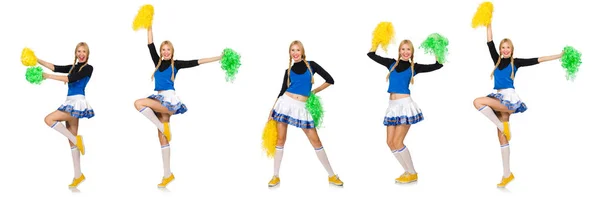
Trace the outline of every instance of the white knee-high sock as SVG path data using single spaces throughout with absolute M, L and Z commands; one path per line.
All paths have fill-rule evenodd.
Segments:
M 325 168 L 328 173 L 329 177 L 333 176 L 335 175 L 330 164 L 327 156 L 325 152 L 323 147 L 319 147 L 321 148 L 316 148 L 315 151 L 320 161 Z
M 503 163 L 503 177 L 505 178 L 509 177 L 511 173 L 510 168 L 510 148 L 508 143 L 506 144 L 501 146 L 502 159 Z
M 401 159 L 404 163 L 406 167 L 406 171 L 407 171 L 412 174 L 415 174 L 416 172 L 414 168 L 411 156 L 409 151 L 407 147 L 405 145 L 404 147 L 398 150 L 397 150 L 395 154 L 399 155 Z
M 170 145 L 168 144 L 161 147 L 163 164 L 164 172 L 163 178 L 168 178 L 171 174 L 172 173 L 170 167 Z
M 279 173 L 282 160 L 283 154 L 284 151 L 283 146 L 276 146 L 276 150 L 274 158 L 274 176 L 279 177 Z
M 393 150 L 392 152 L 395 157 L 401 165 L 406 173 L 407 171 L 408 173 L 408 169 L 405 162 L 404 161 L 399 151 L 402 149 L 396 149 L 398 150 Z
M 164 126 L 163 124 L 158 118 L 152 109 L 148 107 L 144 107 L 144 108 L 140 110 L 140 114 L 141 113 L 146 117 L 154 124 L 155 124 L 158 129 L 162 132 L 164 132 Z
M 82 175 L 80 163 L 80 153 L 79 149 L 75 146 L 72 146 L 71 149 L 72 156 L 74 168 L 74 178 L 78 178 Z
M 65 125 L 60 122 L 56 121 L 51 127 L 52 128 L 59 132 L 68 138 L 73 144 L 77 144 L 77 140 L 76 136 L 73 135 L 65 126 Z
M 483 114 L 490 120 L 495 124 L 500 131 L 504 131 L 504 126 L 502 122 L 500 120 L 496 115 L 493 110 L 489 106 L 485 106 L 479 109 L 479 111 Z

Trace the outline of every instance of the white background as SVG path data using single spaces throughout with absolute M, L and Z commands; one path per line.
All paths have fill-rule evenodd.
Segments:
M 340 194 L 425 196 L 439 194 L 488 196 L 597 193 L 598 161 L 598 107 L 592 94 L 599 83 L 593 18 L 599 18 L 588 1 L 496 1 L 493 22 L 495 43 L 506 37 L 513 39 L 516 57 L 534 57 L 557 54 L 568 44 L 583 52 L 583 64 L 575 82 L 568 82 L 558 60 L 519 70 L 515 84 L 518 92 L 529 108 L 527 112 L 512 116 L 511 165 L 516 178 L 505 190 L 495 188 L 502 174 L 500 149 L 494 125 L 473 107 L 472 100 L 492 91 L 493 81 L 488 78 L 493 66 L 486 44 L 485 28 L 471 29 L 471 19 L 481 1 L 344 1 L 116 1 L 23 1 L 4 1 L 0 9 L 2 46 L 0 50 L 6 67 L 2 75 L 4 113 L 0 154 L 0 196 L 53 195 L 71 195 L 67 187 L 73 177 L 70 151 L 66 138 L 44 124 L 43 119 L 64 101 L 68 87 L 61 82 L 48 80 L 41 85 L 30 85 L 24 78 L 25 68 L 20 61 L 22 47 L 31 47 L 38 57 L 55 64 L 72 64 L 75 45 L 81 41 L 88 42 L 91 52 L 89 60 L 95 71 L 86 91 L 88 100 L 94 108 L 97 117 L 81 120 L 79 131 L 84 136 L 87 153 L 82 158 L 82 169 L 88 180 L 80 185 L 78 194 L 83 196 L 132 195 L 155 196 L 224 196 L 228 195 L 295 196 Z M 411 89 L 415 100 L 424 112 L 426 120 L 412 127 L 405 142 L 409 147 L 420 179 L 416 184 L 398 185 L 393 182 L 403 171 L 387 147 L 382 119 L 388 100 L 385 68 L 367 58 L 373 29 L 380 21 L 392 21 L 397 32 L 397 42 L 389 47 L 389 55 L 379 50 L 378 55 L 397 58 L 397 44 L 402 38 L 410 39 L 417 46 L 431 33 L 438 32 L 450 40 L 448 62 L 438 71 L 417 76 Z M 269 111 L 281 86 L 284 71 L 287 67 L 289 42 L 297 39 L 305 44 L 308 59 L 318 62 L 335 78 L 335 84 L 320 94 L 326 111 L 324 126 L 319 132 L 334 170 L 345 182 L 344 188 L 328 187 L 326 173 L 302 131 L 290 126 L 281 171 L 282 184 L 271 191 L 266 185 L 272 175 L 273 164 L 260 149 L 262 131 Z M 150 79 L 153 69 L 145 30 L 134 32 L 131 26 L 139 7 L 148 2 L 154 5 L 154 41 L 172 40 L 176 59 L 194 59 L 219 55 L 224 47 L 231 47 L 242 55 L 242 66 L 235 82 L 227 84 L 218 62 L 180 71 L 176 81 L 176 91 L 190 110 L 185 114 L 172 117 L 172 169 L 176 177 L 167 191 L 155 189 L 162 175 L 161 153 L 156 128 L 134 108 L 133 102 L 152 93 L 153 83 Z M 416 49 L 416 62 L 433 63 L 434 57 Z M 325 81 L 316 76 L 315 87 Z

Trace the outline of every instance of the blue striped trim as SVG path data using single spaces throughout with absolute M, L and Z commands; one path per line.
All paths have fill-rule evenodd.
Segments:
M 74 109 L 74 106 L 68 105 L 61 105 L 57 110 L 63 111 L 69 113 L 70 115 L 71 116 L 77 118 L 91 118 L 95 116 L 95 113 L 93 109 L 77 110 Z
M 294 126 L 300 128 L 304 129 L 308 129 L 315 128 L 314 123 L 314 121 L 301 120 L 293 118 L 291 116 L 281 113 L 279 113 L 274 110 L 273 109 L 272 117 L 275 121 L 280 122 L 286 123 L 286 124 Z
M 279 147 L 281 146 L 276 146 L 275 148 L 279 150 L 283 150 L 283 146 Z
M 508 147 L 509 145 L 509 143 L 503 145 L 501 145 L 501 148 Z
M 423 112 L 418 114 L 410 117 L 406 116 L 386 117 L 384 119 L 383 124 L 386 126 L 407 125 L 405 124 L 415 124 L 424 120 Z
M 77 146 L 72 146 L 71 149 L 73 150 L 77 149 Z
M 160 147 L 163 148 L 169 148 L 170 146 L 170 144 L 166 144 L 166 145 Z
M 149 107 L 144 107 L 140 110 L 138 111 L 141 112 L 148 108 Z
M 322 150 L 323 148 L 323 146 L 322 146 L 318 148 L 315 148 L 316 151 Z
M 406 149 L 406 144 L 404 147 L 398 150 L 398 152 L 401 152 Z
M 56 125 L 56 124 L 60 123 L 58 121 L 54 121 L 56 122 L 52 124 L 54 125 L 50 126 L 50 128 L 54 128 Z
M 485 105 L 484 106 L 478 109 L 478 111 L 480 111 L 489 106 Z
M 174 116 L 176 114 L 182 114 L 186 112 L 187 112 L 188 109 L 187 109 L 186 105 L 180 102 L 175 104 L 170 103 L 172 102 L 164 101 L 164 96 L 156 94 L 154 94 L 147 97 L 148 98 L 157 100 L 160 102 L 162 106 L 166 107 L 169 111 L 174 112 Z
M 504 95 L 500 93 L 491 93 L 487 95 L 487 97 L 499 99 L 501 104 L 505 105 L 509 110 L 514 110 L 513 114 L 516 113 L 520 113 L 524 112 L 528 109 L 525 103 L 521 101 L 519 101 L 516 103 L 511 103 L 511 102 L 507 100 L 503 100 Z

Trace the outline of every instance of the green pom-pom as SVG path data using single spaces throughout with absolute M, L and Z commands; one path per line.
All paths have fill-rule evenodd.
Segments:
M 25 76 L 27 81 L 33 84 L 35 84 L 39 85 L 44 80 L 43 75 L 43 69 L 39 66 L 34 66 L 36 67 L 31 67 L 27 68 Z
M 563 50 L 563 54 L 560 60 L 562 62 L 562 66 L 565 70 L 566 72 L 566 76 L 567 80 L 573 81 L 576 77 L 576 73 L 579 71 L 579 67 L 582 63 L 581 58 L 581 53 L 572 47 L 570 46 L 565 46 Z
M 225 71 L 226 77 L 226 81 L 228 82 L 232 82 L 235 80 L 235 76 L 238 72 L 238 70 L 241 65 L 240 58 L 241 56 L 231 48 L 227 48 L 225 49 L 224 49 L 222 57 L 220 62 L 221 64 L 221 68 Z
M 306 106 L 313 119 L 315 126 L 315 128 L 320 128 L 322 124 L 323 120 L 323 116 L 324 112 L 323 108 L 321 104 L 320 97 L 316 95 L 312 92 L 306 102 Z
M 434 34 L 431 34 L 421 43 L 420 48 L 424 49 L 426 54 L 433 54 L 437 57 L 437 61 L 440 63 L 444 63 L 446 62 L 446 58 L 448 51 L 447 47 L 449 43 L 448 39 L 445 37 L 437 33 L 432 33 Z

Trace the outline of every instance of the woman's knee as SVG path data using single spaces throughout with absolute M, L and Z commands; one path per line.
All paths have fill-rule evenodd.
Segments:
M 56 119 L 51 115 L 53 114 L 49 114 L 44 118 L 44 122 L 49 126 L 52 126 L 56 121 Z
M 134 103 L 135 108 L 139 111 L 140 110 L 144 108 L 145 106 L 145 99 L 137 99 Z

